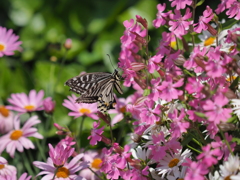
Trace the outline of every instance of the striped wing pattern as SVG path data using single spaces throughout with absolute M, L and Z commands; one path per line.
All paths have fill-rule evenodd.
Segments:
M 65 84 L 69 86 L 71 91 L 72 91 L 81 95 L 76 101 L 78 103 L 93 103 L 98 102 L 98 108 L 101 112 L 105 112 L 109 109 L 115 108 L 114 107 L 114 103 L 115 105 L 116 101 L 114 97 L 113 91 L 114 87 L 118 92 L 118 93 L 123 94 L 120 84 L 121 76 L 119 75 L 117 70 L 115 70 L 114 73 L 107 73 L 101 72 L 87 73 L 74 77 L 68 80 Z

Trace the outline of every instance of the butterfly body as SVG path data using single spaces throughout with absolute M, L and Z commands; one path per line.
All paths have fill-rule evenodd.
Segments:
M 123 92 L 120 85 L 121 76 L 119 75 L 117 70 L 116 70 L 111 74 L 112 73 L 97 72 L 91 73 L 87 73 L 80 75 L 79 75 L 68 80 L 65 84 L 69 86 L 71 91 L 81 95 L 76 101 L 78 103 L 93 103 L 98 102 L 98 108 L 101 112 L 105 112 L 109 109 L 111 109 L 114 107 L 114 103 L 116 103 L 116 101 L 114 97 L 113 91 L 114 87 L 118 92 L 118 93 L 123 94 Z

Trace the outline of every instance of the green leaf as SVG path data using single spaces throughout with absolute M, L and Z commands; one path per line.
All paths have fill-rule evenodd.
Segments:
M 206 118 L 205 114 L 203 113 L 198 112 L 194 112 L 197 116 L 202 118 Z
M 196 5 L 196 7 L 201 6 L 205 1 L 206 0 L 203 0 L 199 1 Z
M 223 30 L 226 29 L 230 29 L 231 27 L 239 22 L 239 20 L 232 19 L 228 19 L 222 26 Z

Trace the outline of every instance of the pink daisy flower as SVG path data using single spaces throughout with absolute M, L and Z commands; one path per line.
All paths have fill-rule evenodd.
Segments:
M 74 116 L 74 118 L 77 118 L 84 115 L 96 120 L 100 118 L 95 114 L 94 113 L 98 112 L 97 105 L 96 103 L 91 104 L 81 103 L 76 103 L 76 100 L 77 98 L 73 93 L 72 96 L 68 96 L 69 101 L 65 99 L 63 103 L 63 107 L 64 106 L 73 111 L 68 114 L 70 116 Z
M 15 150 L 17 149 L 19 152 L 23 152 L 24 148 L 27 149 L 33 149 L 35 148 L 33 144 L 28 138 L 29 137 L 34 137 L 40 139 L 44 138 L 43 137 L 42 135 L 38 133 L 36 128 L 32 127 L 32 126 L 41 122 L 40 119 L 39 121 L 37 116 L 34 116 L 30 118 L 30 119 L 26 121 L 22 128 L 20 128 L 20 120 L 19 116 L 15 116 L 14 121 L 14 130 L 11 131 L 7 134 L 1 137 L 0 138 L 0 153 L 2 153 L 6 148 L 6 151 L 11 155 L 9 156 L 14 157 Z
M 15 176 L 11 175 L 4 176 L 0 176 L 0 179 L 2 180 L 31 180 L 31 176 L 27 176 L 29 175 L 27 173 L 23 173 L 19 178 L 20 179 L 18 179 L 16 175 Z
M 43 101 L 44 91 L 42 90 L 37 93 L 36 90 L 31 90 L 28 97 L 25 93 L 21 93 L 11 94 L 11 98 L 8 98 L 8 103 L 9 101 L 11 105 L 7 106 L 6 107 L 11 110 L 17 111 L 21 113 L 23 113 L 37 111 L 43 110 Z
M 0 25 L 0 57 L 5 56 L 3 55 L 9 56 L 14 54 L 13 50 L 14 51 L 20 49 L 20 44 L 22 44 L 22 42 L 21 41 L 17 41 L 19 38 L 19 36 L 17 36 L 14 34 L 12 29 L 8 30 L 4 27 L 1 27 Z
M 12 166 L 13 165 L 8 165 L 8 162 L 5 158 L 1 157 L 0 158 L 0 177 L 3 176 L 11 175 L 13 176 L 15 175 L 16 177 L 17 172 L 16 167 Z
M 4 106 L 0 106 L 0 133 L 3 134 L 7 133 L 8 132 L 13 129 L 13 125 L 14 113 L 10 111 Z
M 82 162 L 80 162 L 80 159 L 85 155 L 81 153 L 74 157 L 69 163 L 65 162 L 62 166 L 58 167 L 55 167 L 53 161 L 50 157 L 47 159 L 47 163 L 38 161 L 34 161 L 33 164 L 35 166 L 43 170 L 43 171 L 38 174 L 37 176 L 42 175 L 46 175 L 41 179 L 53 179 L 54 175 L 56 175 L 55 176 L 54 180 L 81 180 L 86 179 L 79 176 L 75 174 L 75 173 L 82 169 L 86 168 L 87 167 L 86 163 Z

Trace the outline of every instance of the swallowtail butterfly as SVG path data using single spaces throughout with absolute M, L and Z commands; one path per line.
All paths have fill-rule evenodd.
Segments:
M 101 112 L 105 112 L 110 109 L 113 109 L 116 102 L 115 98 L 114 97 L 113 91 L 114 87 L 118 92 L 118 93 L 123 94 L 123 92 L 120 85 L 121 76 L 119 75 L 117 70 L 115 68 L 115 70 L 112 74 L 110 73 L 99 72 L 89 73 L 82 74 L 72 78 L 67 81 L 66 81 L 65 85 L 69 86 L 71 91 L 81 95 L 76 101 L 78 103 L 93 103 L 97 102 L 98 104 L 98 108 Z

